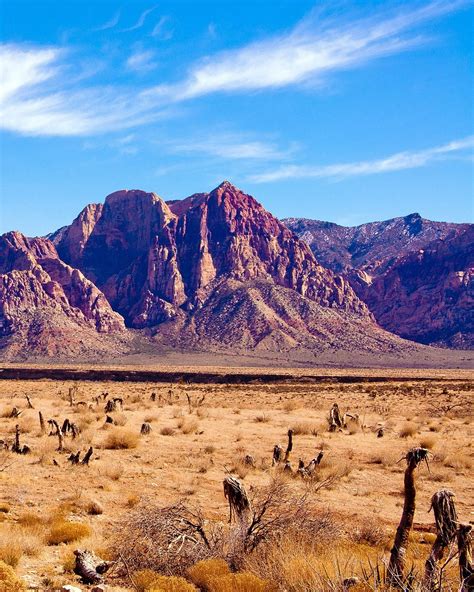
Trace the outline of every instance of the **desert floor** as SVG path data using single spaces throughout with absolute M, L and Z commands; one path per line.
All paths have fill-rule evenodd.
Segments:
M 71 570 L 70 554 L 72 548 L 91 548 L 106 554 L 114 531 L 127 514 L 147 500 L 162 507 L 180 500 L 203 509 L 206 517 L 226 522 L 228 509 L 221 485 L 227 471 L 241 478 L 249 493 L 283 472 L 272 464 L 272 449 L 277 442 L 285 449 L 287 429 L 294 429 L 294 446 L 290 457 L 294 471 L 300 458 L 307 463 L 322 450 L 324 455 L 316 477 L 312 480 L 316 506 L 334 516 L 350 536 L 365 524 L 384 531 L 387 539 L 359 541 L 383 553 L 388 550 L 403 506 L 403 457 L 411 447 L 422 446 L 431 451 L 428 463 L 417 468 L 417 504 L 413 543 L 420 562 L 427 558 L 434 533 L 434 515 L 428 512 L 432 494 L 445 486 L 455 493 L 459 520 L 466 523 L 474 521 L 472 468 L 474 461 L 472 410 L 474 383 L 472 373 L 465 371 L 403 371 L 414 379 L 400 382 L 396 371 L 357 372 L 359 382 L 344 384 L 331 381 L 338 371 L 330 371 L 325 381 L 298 380 L 303 371 L 286 372 L 289 377 L 279 384 L 265 384 L 264 370 L 257 370 L 260 380 L 247 384 L 208 384 L 34 380 L 0 380 L 0 439 L 13 443 L 16 424 L 20 429 L 21 445 L 27 445 L 32 451 L 24 455 L 0 451 L 0 558 L 14 567 L 33 589 L 56 590 L 63 584 L 78 584 Z M 70 420 L 80 428 L 79 437 L 64 436 L 64 452 L 58 452 L 58 438 L 40 430 L 39 410 L 45 419 Z M 81 540 L 57 545 L 52 534 L 59 518 L 87 524 L 89 529 Z M 345 430 L 329 433 L 327 419 L 331 406 L 337 402 L 342 411 L 359 415 L 359 422 L 350 422 Z M 116 425 L 105 424 L 104 401 L 99 396 L 105 392 L 123 399 L 123 408 L 109 414 Z M 91 447 L 95 449 L 89 466 L 73 466 L 68 460 L 69 454 Z M 308 490 L 308 480 L 286 475 L 296 493 Z M 126 589 L 126 583 L 110 578 L 108 590 Z M 386 376 L 387 382 L 366 382 L 366 376 Z M 250 468 L 242 461 L 247 454 L 252 456 L 256 465 Z M 139 435 L 144 422 L 151 425 L 150 435 Z M 383 438 L 376 435 L 379 427 L 385 428 Z M 21 412 L 18 418 L 11 417 L 14 408 Z M 75 397 L 71 406 L 69 391 Z M 34 408 L 28 407 L 27 394 Z

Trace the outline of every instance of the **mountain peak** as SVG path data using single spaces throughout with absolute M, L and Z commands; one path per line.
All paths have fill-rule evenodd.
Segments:
M 216 187 L 213 191 L 216 191 L 220 189 L 229 191 L 235 193 L 241 193 L 243 192 L 229 181 L 227 180 L 223 180 L 220 185 Z

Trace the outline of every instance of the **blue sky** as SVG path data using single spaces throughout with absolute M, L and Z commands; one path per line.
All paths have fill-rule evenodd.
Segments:
M 183 198 L 194 192 L 209 191 L 226 178 L 254 196 L 278 217 L 295 216 L 322 219 L 350 225 L 417 212 L 433 220 L 473 221 L 473 3 L 466 0 L 422 2 L 311 2 L 304 0 L 116 2 L 1 0 L 2 42 L 0 57 L 2 88 L 0 95 L 1 153 L 1 232 L 16 228 L 30 235 L 44 234 L 70 222 L 87 203 L 103 201 L 106 195 L 120 188 L 138 188 L 158 193 L 165 199 Z

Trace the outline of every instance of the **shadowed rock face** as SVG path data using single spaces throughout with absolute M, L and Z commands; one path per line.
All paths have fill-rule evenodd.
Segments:
M 28 239 L 19 232 L 10 232 L 0 237 L 0 339 L 28 334 L 30 343 L 37 339 L 44 342 L 39 348 L 51 353 L 60 352 L 63 347 L 69 348 L 82 330 L 86 337 L 93 333 L 109 334 L 124 331 L 123 319 L 114 311 L 101 291 L 77 269 L 72 268 L 60 259 L 52 242 L 43 238 Z M 45 337 L 48 332 L 51 339 Z
M 307 245 L 268 212 L 253 198 L 225 182 L 209 194 L 196 194 L 184 200 L 166 203 L 154 194 L 135 190 L 117 192 L 107 197 L 99 216 L 96 209 L 86 208 L 69 228 L 62 230 L 56 241 L 58 252 L 65 261 L 79 267 L 104 293 L 115 310 L 121 313 L 130 327 L 150 327 L 201 307 L 220 283 L 230 279 L 241 282 L 259 279 L 271 281 L 277 285 L 295 290 L 300 294 L 321 305 L 369 318 L 370 314 L 345 280 L 319 265 Z
M 473 226 L 468 224 L 456 224 L 428 221 L 415 213 L 405 217 L 353 227 L 346 227 L 324 222 L 301 219 L 289 219 L 285 221 L 303 240 L 307 241 L 315 255 L 328 267 L 343 274 L 351 284 L 357 294 L 367 304 L 381 326 L 405 338 L 427 343 L 464 348 L 474 346 L 474 324 L 472 316 L 473 234 Z

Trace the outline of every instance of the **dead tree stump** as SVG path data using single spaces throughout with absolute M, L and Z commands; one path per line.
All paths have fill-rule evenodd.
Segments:
M 30 452 L 30 448 L 26 445 L 21 446 L 20 441 L 20 430 L 19 425 L 15 425 L 15 440 L 13 445 L 11 449 L 13 453 L 22 454 L 27 454 Z
M 46 430 L 45 422 L 44 419 L 43 415 L 41 411 L 39 411 L 39 416 L 40 430 L 42 434 L 44 434 Z
M 33 409 L 34 409 L 34 407 L 29 396 L 30 395 L 25 395 L 26 401 L 27 399 L 28 408 Z
M 84 457 L 82 461 L 82 464 L 88 466 L 93 453 L 93 448 L 91 447 L 90 446 Z
M 472 526 L 469 524 L 460 524 L 457 534 L 457 540 L 459 556 L 460 581 L 461 583 L 460 592 L 474 592 L 474 566 L 472 554 Z
M 339 408 L 337 403 L 334 403 L 330 411 L 328 420 L 329 426 L 329 431 L 332 432 L 336 431 L 338 428 L 342 430 L 343 425 L 343 421 L 340 412 Z
M 397 529 L 394 543 L 391 552 L 388 570 L 388 580 L 389 586 L 403 588 L 404 572 L 407 546 L 409 536 L 413 523 L 416 504 L 416 493 L 414 471 L 423 460 L 427 461 L 428 450 L 423 448 L 414 448 L 409 450 L 405 458 L 407 463 L 404 478 L 404 503 L 402 515 L 399 525 Z
M 288 433 L 288 441 L 287 448 L 285 452 L 284 461 L 285 463 L 289 462 L 289 457 L 291 452 L 293 448 L 293 430 L 289 428 Z
M 279 463 L 282 459 L 283 451 L 280 445 L 279 444 L 275 444 L 273 451 L 272 464 L 272 466 Z
M 235 516 L 240 522 L 246 522 L 248 514 L 250 510 L 250 503 L 244 486 L 238 479 L 228 474 L 223 481 L 224 494 L 229 504 L 229 522 L 230 524 Z
M 150 434 L 152 429 L 150 423 L 144 422 L 141 427 L 140 433 L 142 434 L 140 435 L 148 435 Z
M 75 559 L 75 564 L 74 573 L 81 577 L 81 579 L 84 584 L 100 584 L 103 580 L 102 574 L 106 572 L 110 568 L 111 564 L 99 558 L 93 553 L 87 550 L 78 550 L 80 549 L 74 551 Z
M 455 537 L 457 529 L 457 515 L 454 500 L 454 493 L 445 489 L 441 489 L 432 496 L 430 510 L 433 509 L 436 524 L 437 536 L 434 543 L 429 557 L 425 564 L 424 587 L 427 591 L 435 591 L 441 589 L 438 573 L 438 563 L 443 557 L 445 550 Z

